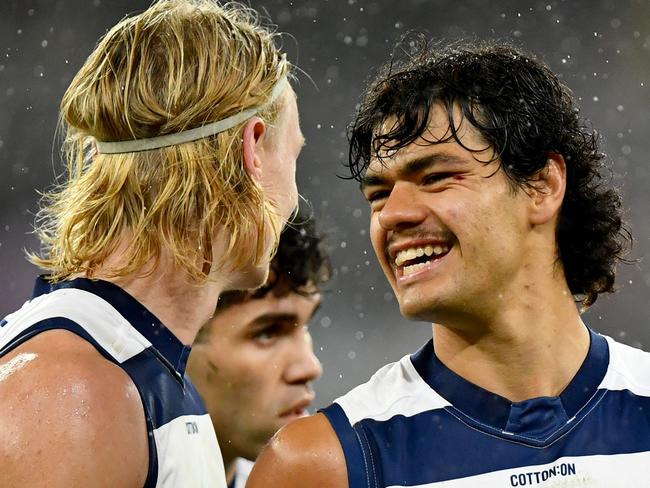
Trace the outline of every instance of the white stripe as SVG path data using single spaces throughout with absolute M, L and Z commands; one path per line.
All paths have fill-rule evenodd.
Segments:
M 254 463 L 247 459 L 241 458 L 237 458 L 236 463 L 236 467 L 235 484 L 234 488 L 245 488 L 247 480 L 252 470 Z
M 552 463 L 542 465 L 521 467 L 503 470 L 452 480 L 416 485 L 392 485 L 386 488 L 491 488 L 519 487 L 532 488 L 570 487 L 593 488 L 647 488 L 650 484 L 648 480 L 648 465 L 650 461 L 650 452 L 641 453 L 572 457 L 563 457 Z M 555 468 L 555 474 L 549 471 Z
M 352 425 L 363 419 L 371 419 L 380 421 L 387 420 L 398 414 L 408 417 L 427 411 L 443 408 L 451 404 L 438 394 L 423 380 L 415 369 L 408 355 L 397 362 L 384 366 L 374 374 L 368 382 L 355 388 L 336 401 L 343 409 Z
M 156 488 L 226 488 L 225 474 L 222 457 L 212 423 L 209 414 L 203 415 L 186 415 L 178 417 L 153 431 L 157 449 L 158 465 L 158 475 Z
M 600 389 L 617 390 L 628 390 L 638 396 L 650 397 L 650 354 L 639 349 L 635 348 L 619 343 L 604 335 L 608 342 L 610 358 L 608 370 L 599 387 Z
M 89 333 L 117 362 L 121 363 L 140 353 L 145 349 L 151 346 L 150 342 L 141 334 L 109 303 L 95 294 L 83 290 L 70 288 L 61 288 L 47 294 L 41 295 L 25 303 L 22 308 L 6 317 L 7 324 L 0 329 L 0 349 L 8 343 L 15 337 L 36 323 L 43 320 L 61 317 L 69 319 L 76 323 Z

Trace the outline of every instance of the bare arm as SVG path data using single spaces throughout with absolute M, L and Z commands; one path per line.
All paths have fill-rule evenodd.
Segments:
M 89 343 L 69 332 L 58 330 L 45 332 L 29 340 L 0 360 L 0 469 L 3 487 L 46 487 L 50 488 L 109 487 L 141 488 L 146 480 L 148 464 L 147 433 L 143 407 L 135 385 L 124 371 L 101 356 Z
M 248 488 L 335 488 L 348 488 L 347 469 L 343 451 L 336 435 L 329 422 L 323 414 L 316 415 L 295 421 L 280 430 L 273 438 L 258 458 L 246 486 Z

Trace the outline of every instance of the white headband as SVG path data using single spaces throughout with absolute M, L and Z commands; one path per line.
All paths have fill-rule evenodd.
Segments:
M 150 138 L 111 142 L 95 141 L 97 152 L 103 154 L 112 154 L 136 152 L 156 149 L 193 141 L 212 136 L 229 129 L 248 119 L 267 106 L 274 102 L 284 90 L 288 82 L 285 75 L 276 83 L 267 102 L 260 106 L 247 109 L 224 119 L 207 124 L 196 128 L 174 133 Z

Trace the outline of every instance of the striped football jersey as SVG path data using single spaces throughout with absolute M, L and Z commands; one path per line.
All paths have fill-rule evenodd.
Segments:
M 40 277 L 36 284 L 34 296 L 19 309 L 0 322 L 0 357 L 36 335 L 47 330 L 62 329 L 72 332 L 89 342 L 107 359 L 118 365 L 128 374 L 140 393 L 149 434 L 149 460 L 148 475 L 145 488 L 195 487 L 226 488 L 222 458 L 212 423 L 203 403 L 194 387 L 184 373 L 190 348 L 184 345 L 152 314 L 136 300 L 116 285 L 100 280 L 78 279 L 52 284 Z
M 335 430 L 344 451 L 350 488 L 446 488 L 569 487 L 638 488 L 650 486 L 650 354 L 590 331 L 591 343 L 587 357 L 571 382 L 559 396 L 534 398 L 520 402 L 513 402 L 474 385 L 445 367 L 435 354 L 432 340 L 414 354 L 382 368 L 366 383 L 352 390 L 323 411 Z

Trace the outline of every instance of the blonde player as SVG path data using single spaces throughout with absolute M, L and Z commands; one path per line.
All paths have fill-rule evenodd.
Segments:
M 45 199 L 37 229 L 44 245 L 43 253 L 30 259 L 48 273 L 37 279 L 34 295 L 23 307 L 0 322 L 0 469 L 3 486 L 94 487 L 226 487 L 224 470 L 214 430 L 202 401 L 185 374 L 186 359 L 199 328 L 213 313 L 223 290 L 259 287 L 263 283 L 280 231 L 296 206 L 295 164 L 303 143 L 294 93 L 287 79 L 292 67 L 274 44 L 274 35 L 260 26 L 252 12 L 237 6 L 223 7 L 210 0 L 168 0 L 157 2 L 141 14 L 123 19 L 102 38 L 64 94 L 61 110 L 68 167 L 65 181 Z

